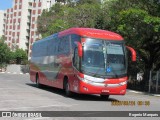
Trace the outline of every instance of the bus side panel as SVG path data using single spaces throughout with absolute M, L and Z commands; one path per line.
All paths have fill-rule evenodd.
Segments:
M 30 64 L 30 79 L 32 82 L 36 82 L 36 73 L 39 71 L 35 64 L 31 63 Z
M 61 69 L 60 69 L 58 74 L 57 77 L 57 87 L 63 89 L 63 84 L 65 75 L 68 79 L 69 80 L 71 79 L 69 78 L 72 66 L 71 55 L 59 55 L 57 59 L 59 62 L 60 67 L 61 65 Z

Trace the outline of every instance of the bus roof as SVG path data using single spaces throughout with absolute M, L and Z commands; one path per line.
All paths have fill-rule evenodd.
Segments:
M 109 31 L 103 30 L 92 28 L 72 28 L 68 29 L 58 33 L 59 38 L 61 36 L 63 36 L 69 34 L 75 34 L 86 37 L 97 38 L 101 39 L 116 40 L 123 40 L 123 37 L 116 33 Z

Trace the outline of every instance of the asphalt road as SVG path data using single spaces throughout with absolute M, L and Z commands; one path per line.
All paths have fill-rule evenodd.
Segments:
M 103 100 L 97 95 L 75 95 L 71 98 L 67 98 L 64 93 L 63 90 L 58 89 L 49 87 L 37 88 L 34 83 L 30 82 L 29 75 L 27 75 L 0 73 L 0 111 L 160 111 L 160 97 L 157 97 L 143 94 L 139 94 L 127 91 L 127 94 L 124 96 L 115 96 L 117 95 L 110 96 L 109 100 Z M 61 119 L 65 119 L 60 117 L 52 118 L 46 117 L 44 118 L 33 118 L 34 119 L 54 120 Z M 103 117 L 99 118 L 95 117 L 92 117 L 88 118 L 84 118 L 87 119 L 92 119 L 94 120 L 99 119 L 103 119 L 107 119 Z M 75 119 L 84 119 L 83 117 L 76 118 L 72 117 L 70 118 L 65 118 L 70 120 Z M 121 119 L 124 120 L 129 118 L 115 117 L 119 120 Z M 32 120 L 32 118 L 26 118 L 22 118 L 28 120 Z M 156 117 L 155 119 L 160 120 L 160 117 Z M 131 117 L 129 117 L 130 120 L 135 119 Z M 150 118 L 145 118 L 145 120 L 150 120 Z M 23 119 L 21 118 L 15 118 L 18 119 Z M 9 118 L 4 118 L 7 119 Z

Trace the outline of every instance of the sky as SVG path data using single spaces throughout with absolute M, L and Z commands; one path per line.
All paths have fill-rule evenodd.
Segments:
M 5 10 L 12 7 L 12 0 L 0 0 L 0 10 Z

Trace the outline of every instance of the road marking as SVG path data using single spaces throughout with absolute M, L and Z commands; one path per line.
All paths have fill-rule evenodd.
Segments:
M 29 75 L 29 73 L 23 73 L 11 72 L 0 72 L 2 74 L 11 74 L 18 75 L 16 74 L 25 75 Z
M 1 111 L 5 111 L 6 109 L 6 111 L 20 109 L 28 109 L 41 108 L 54 107 L 70 107 L 74 105 L 64 105 L 63 103 L 60 104 L 63 104 L 63 105 L 51 105 L 45 106 L 31 107 L 26 107 L 12 108 L 4 108 L 0 109 Z M 56 102 L 56 104 L 57 104 L 57 103 Z
M 142 92 L 132 90 L 128 90 L 126 91 L 131 92 L 139 94 L 144 94 L 146 93 Z M 160 97 L 160 94 L 155 94 L 147 93 L 147 95 L 155 96 L 156 97 Z
M 126 90 L 129 92 L 138 93 L 142 93 L 140 94 L 144 93 L 142 92 L 131 90 Z
M 160 97 L 160 95 L 158 94 L 152 94 L 153 96 Z

